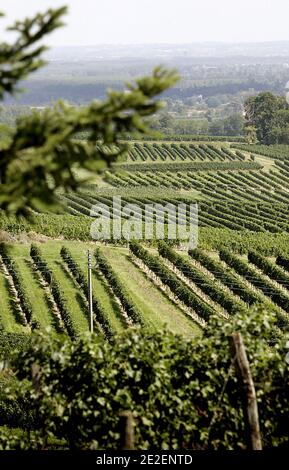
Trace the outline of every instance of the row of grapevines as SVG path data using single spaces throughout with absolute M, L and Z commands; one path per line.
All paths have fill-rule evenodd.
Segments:
M 178 270 L 187 278 L 191 281 L 213 300 L 222 306 L 228 313 L 232 314 L 236 313 L 244 308 L 243 303 L 238 300 L 235 296 L 219 288 L 216 283 L 189 262 L 179 255 L 164 242 L 160 242 L 158 249 L 160 255 L 168 260 L 175 265 Z
M 234 274 L 230 268 L 228 268 L 218 261 L 213 259 L 207 254 L 203 251 L 199 249 L 195 249 L 188 252 L 191 258 L 197 261 L 209 271 L 213 274 L 216 279 L 217 279 L 229 288 L 233 293 L 241 298 L 245 302 L 250 306 L 254 304 L 262 302 L 262 297 L 252 290 L 239 278 Z
M 275 264 L 256 252 L 249 252 L 248 257 L 249 261 L 263 271 L 267 275 L 287 289 L 289 289 L 289 276 L 280 268 Z
M 86 277 L 83 272 L 79 266 L 75 261 L 72 256 L 70 252 L 64 245 L 61 249 L 60 254 L 62 258 L 65 262 L 69 270 L 77 283 L 80 287 L 84 294 L 87 300 L 89 295 L 88 290 L 88 285 Z M 98 323 L 101 327 L 104 332 L 105 336 L 108 338 L 112 337 L 113 333 L 109 322 L 106 316 L 105 312 L 97 299 L 93 296 L 92 302 L 93 308 L 93 312 Z
M 208 321 L 211 316 L 215 314 L 214 309 L 206 303 L 190 289 L 169 269 L 155 256 L 152 255 L 138 243 L 134 242 L 130 243 L 130 251 L 145 264 L 150 270 L 156 274 L 163 284 L 167 285 L 169 288 L 176 296 L 182 302 L 188 307 L 193 309 L 196 313 L 206 321 Z
M 246 262 L 238 258 L 237 256 L 226 250 L 222 250 L 220 253 L 220 258 L 224 261 L 231 267 L 239 274 L 243 276 L 247 280 L 258 289 L 259 289 L 267 296 L 277 305 L 283 309 L 287 312 L 289 312 L 289 296 L 276 287 L 253 269 L 249 266 L 248 262 Z M 280 314 L 277 314 L 278 326 L 282 328 L 289 325 L 289 321 L 288 318 Z
M 282 267 L 287 271 L 289 272 L 289 257 L 282 255 L 278 255 L 276 260 L 276 264 Z
M 224 205 L 224 204 L 219 206 L 218 204 L 211 206 L 205 203 L 201 203 L 201 211 L 203 208 L 205 212 L 209 214 L 217 217 L 223 220 L 223 225 L 226 226 L 226 224 L 231 223 L 238 225 L 239 229 L 246 229 L 254 231 L 264 231 L 264 228 L 262 226 L 255 223 L 242 216 L 238 216 L 234 211 Z
M 143 144 L 135 143 L 131 148 L 129 152 L 130 157 L 134 162 L 139 160 L 146 161 L 149 159 L 156 162 L 159 159 L 163 161 L 167 160 L 168 158 L 174 161 L 178 159 L 183 160 L 196 160 L 224 161 L 228 160 L 235 161 L 237 160 L 242 161 L 246 159 L 241 152 L 237 151 L 233 153 L 228 149 L 224 147 L 221 149 L 213 145 L 207 145 L 203 144 L 197 145 L 174 144 L 176 143 L 167 144 L 165 143 L 161 144 L 157 143 L 149 144 Z
M 119 280 L 117 276 L 110 265 L 106 259 L 101 253 L 99 249 L 95 249 L 95 258 L 97 262 L 99 268 L 102 273 L 107 280 L 111 288 L 115 295 L 120 301 L 123 307 L 129 318 L 131 318 L 134 323 L 142 325 L 144 323 L 141 312 L 138 309 L 131 298 L 131 297 L 125 288 Z
M 257 154 L 265 156 L 274 159 L 278 159 L 282 160 L 288 158 L 288 151 L 287 146 L 284 148 L 273 146 L 262 145 L 242 144 L 234 144 L 230 146 L 235 149 L 243 150 L 248 152 Z
M 208 145 L 206 146 L 214 152 L 214 154 L 218 155 L 219 159 L 222 161 L 229 160 L 234 161 L 232 160 L 236 160 L 236 158 L 234 154 L 230 152 L 230 155 L 226 154 L 226 152 L 224 152 L 222 148 L 219 148 L 212 145 Z
M 190 151 L 190 147 L 189 146 L 184 144 L 180 144 L 180 148 L 184 151 L 184 155 L 187 155 L 187 158 L 192 161 L 196 159 L 196 156 Z
M 49 284 L 51 292 L 60 314 L 66 329 L 68 333 L 71 338 L 76 338 L 76 332 L 69 313 L 66 307 L 66 302 L 62 295 L 61 288 L 60 284 L 53 278 L 52 274 L 42 256 L 40 249 L 36 245 L 32 244 L 30 250 L 30 254 L 34 262 L 36 267 L 39 271 L 45 281 Z
M 245 160 L 245 156 L 240 151 L 236 150 L 235 153 L 233 153 L 227 148 L 222 147 L 223 152 L 227 155 L 233 157 L 234 155 L 236 160 L 236 158 L 239 159 L 240 161 L 244 161 Z
M 17 293 L 16 303 L 13 302 L 15 308 L 13 309 L 15 314 L 18 321 L 25 326 L 26 324 L 31 325 L 32 329 L 39 328 L 38 322 L 33 318 L 32 307 L 27 293 L 23 287 L 23 280 L 21 274 L 14 263 L 12 259 L 9 255 L 6 246 L 2 243 L 0 246 L 0 253 L 3 262 L 7 270 L 13 281 L 13 284 Z M 25 321 L 20 314 L 19 316 L 18 302 L 23 313 L 25 317 Z

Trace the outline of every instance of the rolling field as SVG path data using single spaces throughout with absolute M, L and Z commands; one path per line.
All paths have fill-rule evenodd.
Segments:
M 258 154 L 249 154 L 247 146 L 241 146 L 243 152 L 222 144 L 216 145 L 195 144 L 133 144 L 127 156 L 127 162 L 116 164 L 110 172 L 106 172 L 104 178 L 108 187 L 91 187 L 76 194 L 65 195 L 63 199 L 71 214 L 90 216 L 91 206 L 100 202 L 110 207 L 112 203 L 111 194 L 121 194 L 124 204 L 131 203 L 141 205 L 152 203 L 164 204 L 177 201 L 187 203 L 195 201 L 199 202 L 199 227 L 227 228 L 238 231 L 243 230 L 274 233 L 289 232 L 288 212 L 289 198 L 288 186 L 289 182 L 289 164 L 286 159 L 287 155 L 283 152 L 283 156 L 275 160 L 275 152 L 271 156 Z M 265 152 L 261 148 L 258 152 Z
M 287 250 L 266 254 L 260 237 L 278 237 L 279 242 L 289 231 L 289 165 L 285 149 L 269 153 L 262 148 L 237 145 L 231 147 L 224 143 L 158 143 L 132 143 L 125 160 L 116 164 L 102 175 L 102 184 L 85 186 L 79 193 L 60 195 L 69 215 L 67 228 L 59 229 L 59 237 L 30 244 L 29 240 L 1 244 L 0 270 L 1 328 L 10 333 L 28 333 L 35 329 L 44 331 L 49 328 L 52 335 L 66 334 L 74 338 L 89 330 L 87 291 L 87 249 L 93 254 L 93 307 L 95 332 L 108 338 L 138 324 L 148 333 L 167 329 L 188 337 L 200 336 L 211 316 L 218 315 L 226 321 L 239 310 L 246 310 L 258 303 L 275 313 L 277 321 L 275 334 L 279 335 L 289 324 L 289 263 Z M 206 231 L 206 243 L 202 240 L 199 248 L 187 252 L 176 245 L 125 243 L 116 245 L 90 242 L 88 235 L 82 236 L 81 230 L 89 230 L 91 206 L 101 203 L 111 210 L 113 196 L 121 196 L 123 204 L 136 204 L 142 209 L 148 204 L 198 203 L 200 230 Z M 124 222 L 131 215 L 124 210 L 122 215 Z M 184 222 L 189 220 L 186 210 L 182 215 Z M 156 212 L 156 219 L 151 215 L 152 224 L 161 215 Z M 227 230 L 226 237 L 222 237 L 222 230 Z M 226 245 L 229 238 L 231 251 Z M 168 212 L 166 223 L 171 219 Z
M 260 304 L 276 314 L 279 333 L 289 325 L 289 259 L 269 258 L 254 254 L 238 255 L 225 250 L 211 252 L 198 249 L 187 252 L 174 249 L 163 243 L 157 248 L 145 248 L 140 244 L 134 244 L 128 248 L 73 242 L 50 241 L 36 246 L 41 254 L 41 264 L 34 261 L 30 255 L 30 245 L 5 245 L 12 265 L 11 269 L 5 269 L 6 258 L 2 253 L 0 284 L 1 306 L 1 327 L 8 332 L 29 333 L 33 328 L 33 321 L 37 322 L 36 328 L 42 330 L 49 327 L 52 334 L 64 333 L 76 337 L 89 329 L 87 293 L 72 271 L 75 263 L 86 280 L 86 250 L 96 251 L 93 270 L 93 294 L 96 300 L 94 308 L 95 333 L 109 337 L 134 325 L 141 325 L 147 332 L 160 331 L 167 329 L 188 337 L 200 335 L 211 315 L 219 315 L 226 321 L 240 309 L 246 309 L 255 304 Z M 23 307 L 23 298 L 29 299 L 32 315 L 28 318 Z M 21 272 L 21 285 L 17 285 L 13 277 L 14 268 Z M 44 265 L 48 267 L 49 275 L 47 283 L 41 272 Z M 69 253 L 69 259 L 64 259 L 60 252 L 64 245 Z M 59 296 L 54 292 L 53 283 L 59 286 Z
M 21 272 L 22 280 L 21 289 L 29 299 L 32 307 L 32 316 L 37 320 L 39 329 L 50 327 L 53 334 L 58 333 L 61 322 L 62 311 L 51 289 L 52 281 L 59 283 L 63 303 L 69 312 L 74 333 L 78 335 L 88 330 L 88 306 L 86 298 L 86 293 L 75 279 L 71 271 L 71 265 L 62 258 L 60 252 L 63 245 L 68 248 L 72 258 L 86 278 L 87 274 L 87 249 L 94 250 L 95 245 L 75 242 L 49 242 L 40 245 L 42 265 L 37 265 L 30 255 L 30 245 L 7 245 L 6 250 L 12 263 L 12 271 L 17 266 Z M 148 331 L 160 331 L 166 327 L 171 330 L 184 335 L 193 336 L 200 334 L 201 327 L 188 316 L 181 307 L 156 285 L 144 271 L 138 268 L 132 260 L 128 249 L 111 247 L 107 248 L 100 246 L 100 252 L 105 258 L 118 278 L 119 284 L 127 293 L 127 297 L 131 297 L 131 304 L 140 312 L 143 327 Z M 109 326 L 109 334 L 115 334 L 138 322 L 132 319 L 119 295 L 115 293 L 110 284 L 109 279 L 98 269 L 96 261 L 93 271 L 93 293 L 104 315 L 105 320 Z M 23 321 L 23 308 L 17 300 L 21 296 L 20 289 L 15 288 L 13 292 L 9 288 L 9 281 L 14 286 L 12 275 L 4 269 L 6 260 L 2 254 L 0 286 L 3 312 L 1 318 L 3 328 L 8 331 L 30 332 L 31 328 L 31 321 Z M 43 279 L 40 270 L 44 263 L 48 266 L 50 278 L 48 282 Z M 107 334 L 96 313 L 95 318 L 96 329 L 99 334 Z M 64 327 L 63 331 L 69 334 Z

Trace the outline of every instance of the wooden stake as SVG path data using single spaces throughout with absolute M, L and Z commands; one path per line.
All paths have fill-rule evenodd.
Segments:
M 39 365 L 40 364 L 34 363 L 31 366 L 31 373 L 32 381 L 34 389 L 38 392 L 40 387 L 40 381 L 41 369 Z
M 247 431 L 248 429 L 248 434 L 247 438 L 250 450 L 262 450 L 262 446 L 258 414 L 258 409 L 255 388 L 246 351 L 241 334 L 237 332 L 232 334 L 232 343 L 234 351 L 234 355 L 236 356 L 235 363 L 240 378 L 243 384 L 245 392 L 244 395 L 244 405 Z
M 90 251 L 88 249 L 88 294 L 89 314 L 89 325 L 90 331 L 92 334 L 94 330 L 93 319 L 93 303 L 92 284 L 92 259 Z
M 134 448 L 134 421 L 133 417 L 132 412 L 128 411 L 123 411 L 125 412 L 120 413 L 120 423 L 121 445 L 121 449 L 126 450 L 133 450 Z

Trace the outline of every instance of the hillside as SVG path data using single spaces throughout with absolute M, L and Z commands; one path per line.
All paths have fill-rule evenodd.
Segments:
M 64 333 L 75 337 L 88 330 L 87 273 L 87 249 L 93 254 L 93 276 L 94 320 L 96 332 L 108 338 L 138 323 L 148 332 L 161 331 L 165 328 L 188 337 L 200 335 L 210 317 L 216 314 L 226 321 L 239 310 L 245 310 L 256 304 L 261 304 L 277 315 L 277 328 L 273 335 L 280 335 L 289 322 L 289 288 L 288 233 L 289 169 L 286 147 L 265 155 L 262 147 L 252 147 L 252 152 L 245 146 L 220 142 L 210 143 L 142 143 L 136 142 L 131 144 L 125 157 L 97 179 L 94 185 L 84 186 L 80 192 L 60 195 L 69 215 L 36 214 L 34 223 L 1 217 L 2 228 L 14 235 L 14 241 L 2 244 L 0 283 L 2 306 L 1 325 L 3 330 L 10 333 L 28 333 L 33 329 L 45 330 L 48 326 L 54 334 Z M 105 243 L 92 241 L 89 233 L 92 220 L 91 207 L 100 203 L 111 209 L 114 196 L 121 196 L 123 205 L 134 204 L 143 210 L 147 204 L 175 204 L 198 202 L 199 243 L 197 248 L 187 252 L 177 239 L 170 249 L 168 245 L 158 246 L 157 238 L 140 244 L 139 252 L 124 239 L 117 240 L 109 239 Z M 31 231 L 50 236 L 38 241 Z M 33 236 L 36 241 L 36 254 L 30 253 Z M 28 234 L 26 239 L 16 234 L 24 230 Z M 122 224 L 131 216 L 124 211 Z M 152 225 L 161 216 L 157 212 L 155 220 L 151 213 Z M 188 223 L 190 215 L 183 213 L 183 220 Z M 169 212 L 165 218 L 165 225 L 171 221 Z

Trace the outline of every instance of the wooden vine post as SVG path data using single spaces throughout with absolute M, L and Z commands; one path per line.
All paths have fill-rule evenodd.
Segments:
M 257 401 L 256 396 L 255 388 L 246 351 L 242 337 L 240 333 L 237 332 L 232 334 L 232 341 L 233 353 L 235 357 L 235 364 L 239 378 L 242 383 L 244 391 L 243 397 L 244 401 L 244 413 L 246 421 L 247 435 L 248 446 L 250 450 L 262 450 L 262 446 L 259 422 Z
M 121 449 L 126 450 L 133 450 L 134 448 L 134 425 L 135 425 L 132 412 L 130 411 L 125 411 L 120 413 L 120 427 Z

